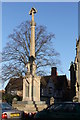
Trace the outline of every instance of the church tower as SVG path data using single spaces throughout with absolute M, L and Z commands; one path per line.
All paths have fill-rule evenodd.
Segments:
M 76 55 L 75 59 L 76 69 L 76 94 L 78 98 L 78 102 L 80 102 L 80 36 L 78 41 L 77 39 L 76 42 Z

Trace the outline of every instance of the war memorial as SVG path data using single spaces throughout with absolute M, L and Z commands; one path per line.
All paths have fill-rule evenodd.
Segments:
M 30 22 L 31 28 L 31 33 L 30 48 L 30 54 L 29 61 L 26 66 L 27 68 L 27 72 L 23 80 L 23 100 L 21 101 L 14 101 L 13 104 L 14 107 L 20 110 L 24 110 L 26 112 L 34 112 L 42 110 L 42 109 L 47 107 L 47 106 L 45 102 L 46 101 L 40 101 L 40 81 L 41 77 L 36 75 L 36 69 L 35 58 L 36 60 L 35 55 L 35 28 L 36 24 L 34 20 L 34 14 L 38 13 L 36 12 L 38 11 L 34 8 L 31 8 L 30 12 L 29 13 L 32 17 L 31 24 Z

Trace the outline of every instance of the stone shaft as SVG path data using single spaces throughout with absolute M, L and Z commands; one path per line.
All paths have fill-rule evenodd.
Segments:
M 31 35 L 30 48 L 30 56 L 33 56 L 35 59 L 35 26 L 31 26 Z
M 31 28 L 31 34 L 30 47 L 30 56 L 33 56 L 35 59 L 35 29 L 36 23 L 34 21 L 34 10 L 33 9 L 31 15 L 32 15 Z

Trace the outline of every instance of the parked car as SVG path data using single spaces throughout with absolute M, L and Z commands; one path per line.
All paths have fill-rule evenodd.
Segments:
M 25 115 L 24 111 L 21 111 L 13 108 L 12 106 L 5 102 L 1 102 L 3 103 L 0 103 L 0 120 L 25 120 L 26 118 L 25 119 Z
M 45 120 L 60 119 L 68 119 L 66 120 L 71 119 L 80 120 L 80 103 L 69 102 L 66 102 L 62 103 L 57 103 L 53 104 L 45 109 L 39 112 L 38 111 L 34 117 L 35 120 L 44 120 L 45 118 Z

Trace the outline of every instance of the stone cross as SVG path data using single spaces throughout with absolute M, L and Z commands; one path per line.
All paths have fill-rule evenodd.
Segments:
M 31 25 L 31 32 L 30 47 L 30 55 L 28 64 L 26 65 L 27 69 L 27 73 L 23 81 L 23 101 L 40 101 L 40 81 L 41 77 L 36 75 L 36 71 L 35 56 L 35 29 L 36 23 L 34 21 L 34 14 L 38 11 L 34 8 L 31 8 L 30 12 L 28 13 L 32 16 Z
M 32 15 L 31 28 L 31 34 L 30 47 L 30 58 L 32 55 L 35 59 L 35 29 L 36 23 L 34 21 L 34 14 L 38 11 L 34 8 L 31 8 L 31 10 L 29 12 L 30 15 Z
M 36 65 L 34 61 L 35 59 L 35 29 L 36 23 L 34 21 L 34 14 L 38 11 L 34 8 L 31 8 L 31 10 L 29 12 L 30 15 L 32 15 L 31 26 L 31 33 L 30 46 L 30 60 L 29 58 L 30 64 L 30 74 L 34 75 L 36 70 Z

